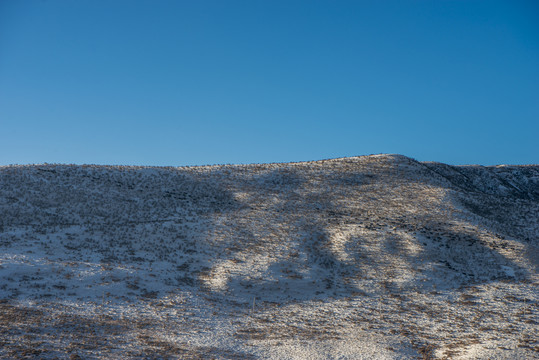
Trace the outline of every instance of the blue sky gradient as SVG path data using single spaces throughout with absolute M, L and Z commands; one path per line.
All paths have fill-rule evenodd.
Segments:
M 162 1 L 31 0 L 27 1 L 0 1 L 0 164 L 55 163 L 149 165 L 189 165 L 302 161 L 380 153 L 399 153 L 424 161 L 438 161 L 453 164 L 520 164 L 539 163 L 539 3 L 535 1 L 292 1 Z

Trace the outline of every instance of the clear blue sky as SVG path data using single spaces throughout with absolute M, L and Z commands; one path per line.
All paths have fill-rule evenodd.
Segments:
M 298 161 L 382 153 L 399 153 L 421 160 L 460 164 L 539 163 L 539 1 L 462 1 L 458 0 L 420 1 L 297 1 L 293 0 L 143 1 L 67 0 L 18 1 L 0 0 L 0 164 L 54 163 L 160 165 L 180 165 Z

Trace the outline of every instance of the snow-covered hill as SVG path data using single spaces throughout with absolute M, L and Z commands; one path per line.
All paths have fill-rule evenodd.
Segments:
M 538 322 L 539 210 L 539 166 L 453 166 L 437 163 L 422 163 L 400 155 L 378 155 L 301 163 L 173 168 L 155 167 L 48 165 L 0 166 L 0 358 L 153 358 L 400 359 L 417 358 L 521 359 L 539 358 Z

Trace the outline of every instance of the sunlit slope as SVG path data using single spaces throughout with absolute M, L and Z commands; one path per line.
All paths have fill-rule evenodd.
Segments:
M 0 274 L 5 280 L 0 285 L 0 296 L 4 299 L 91 302 L 131 303 L 141 298 L 163 299 L 179 291 L 197 292 L 228 306 L 251 307 L 253 302 L 266 312 L 272 304 L 301 304 L 310 309 L 312 302 L 368 301 L 360 318 L 381 324 L 388 331 L 405 323 L 419 326 L 446 317 L 439 331 L 450 331 L 443 326 L 466 326 L 464 318 L 457 321 L 436 296 L 449 296 L 450 292 L 472 286 L 477 288 L 499 284 L 537 284 L 539 229 L 539 166 L 452 166 L 436 163 L 422 163 L 400 155 L 378 155 L 302 163 L 174 168 L 50 165 L 10 166 L 0 168 Z M 418 310 L 401 304 L 413 294 L 414 298 L 432 297 L 431 308 L 439 307 L 439 313 L 405 320 L 407 312 Z M 265 338 L 287 333 L 281 326 L 260 325 Z M 371 308 L 390 312 L 387 318 L 373 315 Z M 284 308 L 275 316 L 290 317 Z M 338 320 L 350 325 L 349 316 Z M 426 341 L 420 330 L 414 336 Z M 328 332 L 339 334 L 340 329 L 332 328 Z M 246 336 L 238 329 L 239 339 Z
M 538 263 L 530 246 L 537 244 L 538 230 L 539 169 L 532 166 L 479 167 L 475 166 L 457 167 L 433 163 L 423 164 L 402 156 L 382 155 L 303 163 L 285 164 L 180 168 L 154 168 L 46 165 L 5 167 L 1 169 L 0 223 L 4 230 L 3 245 L 9 244 L 9 229 L 21 227 L 34 232 L 32 247 L 56 247 L 74 260 L 125 263 L 160 261 L 172 264 L 189 262 L 188 255 L 200 251 L 207 253 L 205 259 L 197 258 L 206 271 L 193 279 L 215 291 L 230 289 L 243 291 L 241 282 L 258 292 L 265 288 L 274 289 L 281 282 L 292 283 L 299 296 L 311 296 L 320 291 L 376 291 L 363 282 L 372 278 L 383 279 L 393 286 L 433 286 L 438 279 L 444 279 L 436 286 L 450 286 L 471 282 L 528 277 Z M 43 239 L 39 233 L 59 233 Z M 17 239 L 21 246 L 32 239 Z

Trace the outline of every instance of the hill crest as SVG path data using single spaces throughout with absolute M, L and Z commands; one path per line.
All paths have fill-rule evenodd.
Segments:
M 519 343 L 522 334 L 533 334 L 537 303 L 539 223 L 539 166 L 452 166 L 439 163 L 424 163 L 399 155 L 378 155 L 297 163 L 205 166 L 197 167 L 157 167 L 77 165 L 48 165 L 0 167 L 0 277 L 7 280 L 0 284 L 0 296 L 10 304 L 9 311 L 34 311 L 80 317 L 99 325 L 92 312 L 117 318 L 127 317 L 138 324 L 140 318 L 152 318 L 157 329 L 151 340 L 103 332 L 122 345 L 119 357 L 138 356 L 138 348 L 164 349 L 180 345 L 203 357 L 219 355 L 283 358 L 288 351 L 299 351 L 307 357 L 324 358 L 325 351 L 354 358 L 355 343 L 373 350 L 373 358 L 412 357 L 431 343 L 433 356 L 492 356 L 491 347 Z M 191 332 L 166 336 L 169 323 L 181 327 L 197 326 L 207 337 Z M 494 340 L 478 329 L 487 324 L 496 335 Z M 532 345 L 510 354 L 533 354 Z M 50 342 L 46 342 L 52 358 L 59 350 Z M 508 325 L 516 335 L 501 337 Z M 473 323 L 466 319 L 481 315 L 483 320 Z M 131 334 L 143 334 L 122 323 Z M 447 339 L 467 345 L 452 346 Z M 179 310 L 192 314 L 182 318 Z M 249 315 L 238 320 L 237 314 Z

